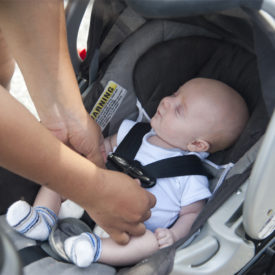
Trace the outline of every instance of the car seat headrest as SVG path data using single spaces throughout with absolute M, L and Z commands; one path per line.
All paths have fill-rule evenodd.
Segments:
M 260 108 L 262 101 L 263 102 L 258 74 L 256 56 L 238 45 L 217 39 L 200 36 L 188 36 L 190 37 L 179 38 L 160 43 L 154 46 L 145 53 L 137 62 L 134 71 L 134 85 L 136 94 L 142 105 L 150 117 L 153 116 L 160 101 L 163 97 L 171 94 L 177 90 L 179 86 L 191 79 L 197 77 L 205 77 L 220 80 L 239 92 L 247 103 L 252 119 L 253 113 L 260 109 L 262 113 L 261 118 L 265 120 L 265 114 L 264 105 Z M 253 128 L 250 122 L 246 135 L 253 136 L 258 138 L 265 131 L 264 123 L 257 123 L 256 129 L 253 121 Z M 218 162 L 223 162 L 229 156 L 231 151 L 227 149 L 227 154 L 223 154 L 223 159 L 217 156 Z M 253 143 L 247 145 L 251 146 L 256 140 L 253 139 Z M 212 154 L 218 156 L 220 154 Z M 236 156 L 237 159 L 241 156 Z

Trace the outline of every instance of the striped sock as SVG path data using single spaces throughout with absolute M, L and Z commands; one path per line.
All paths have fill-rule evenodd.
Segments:
M 73 263 L 77 265 L 79 267 L 85 267 L 89 266 L 92 262 L 97 262 L 100 256 L 101 252 L 101 242 L 100 238 L 96 235 L 92 233 L 85 232 L 77 236 L 71 237 L 67 239 L 66 240 L 64 244 L 64 248 L 67 255 Z
M 47 240 L 52 229 L 57 220 L 56 214 L 51 210 L 45 207 L 31 207 L 27 202 L 23 201 L 17 201 L 9 207 L 6 215 L 7 223 L 11 226 L 17 231 L 25 236 L 35 240 L 38 240 L 42 241 Z

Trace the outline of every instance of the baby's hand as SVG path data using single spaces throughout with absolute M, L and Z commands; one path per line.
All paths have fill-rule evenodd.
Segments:
M 154 233 L 156 238 L 158 242 L 159 248 L 163 248 L 172 245 L 174 242 L 174 240 L 172 232 L 169 229 L 165 228 L 157 228 Z

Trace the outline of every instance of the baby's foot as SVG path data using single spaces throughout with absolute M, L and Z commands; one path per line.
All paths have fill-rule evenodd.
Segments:
M 92 262 L 96 262 L 99 259 L 101 251 L 101 242 L 100 238 L 96 235 L 92 233 L 83 233 L 77 236 L 71 237 L 67 239 L 64 243 L 64 248 L 67 255 L 71 261 L 79 267 L 88 267 Z
M 52 229 L 57 220 L 57 217 L 54 212 L 49 209 L 45 207 L 31 207 L 27 202 L 23 201 L 17 201 L 9 207 L 6 215 L 7 223 L 11 226 L 17 231 L 25 236 L 35 240 L 39 240 L 42 241 L 47 240 Z

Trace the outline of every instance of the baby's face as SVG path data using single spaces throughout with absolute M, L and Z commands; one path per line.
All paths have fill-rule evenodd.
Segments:
M 197 93 L 183 86 L 181 86 L 173 95 L 163 98 L 160 103 L 155 114 L 151 120 L 151 125 L 158 137 L 167 143 L 172 147 L 180 148 L 187 151 L 187 145 L 194 140 L 201 137 L 202 133 L 208 130 L 208 126 L 204 119 L 206 115 L 208 107 L 203 99 L 205 97 L 199 97 Z
M 187 82 L 176 91 L 176 93 L 161 100 L 156 112 L 151 121 L 151 125 L 159 139 L 164 142 L 170 147 L 180 148 L 184 150 L 208 151 L 213 152 L 224 149 L 233 143 L 244 128 L 249 115 L 247 107 L 244 101 L 236 91 L 220 81 L 202 78 L 197 78 Z

